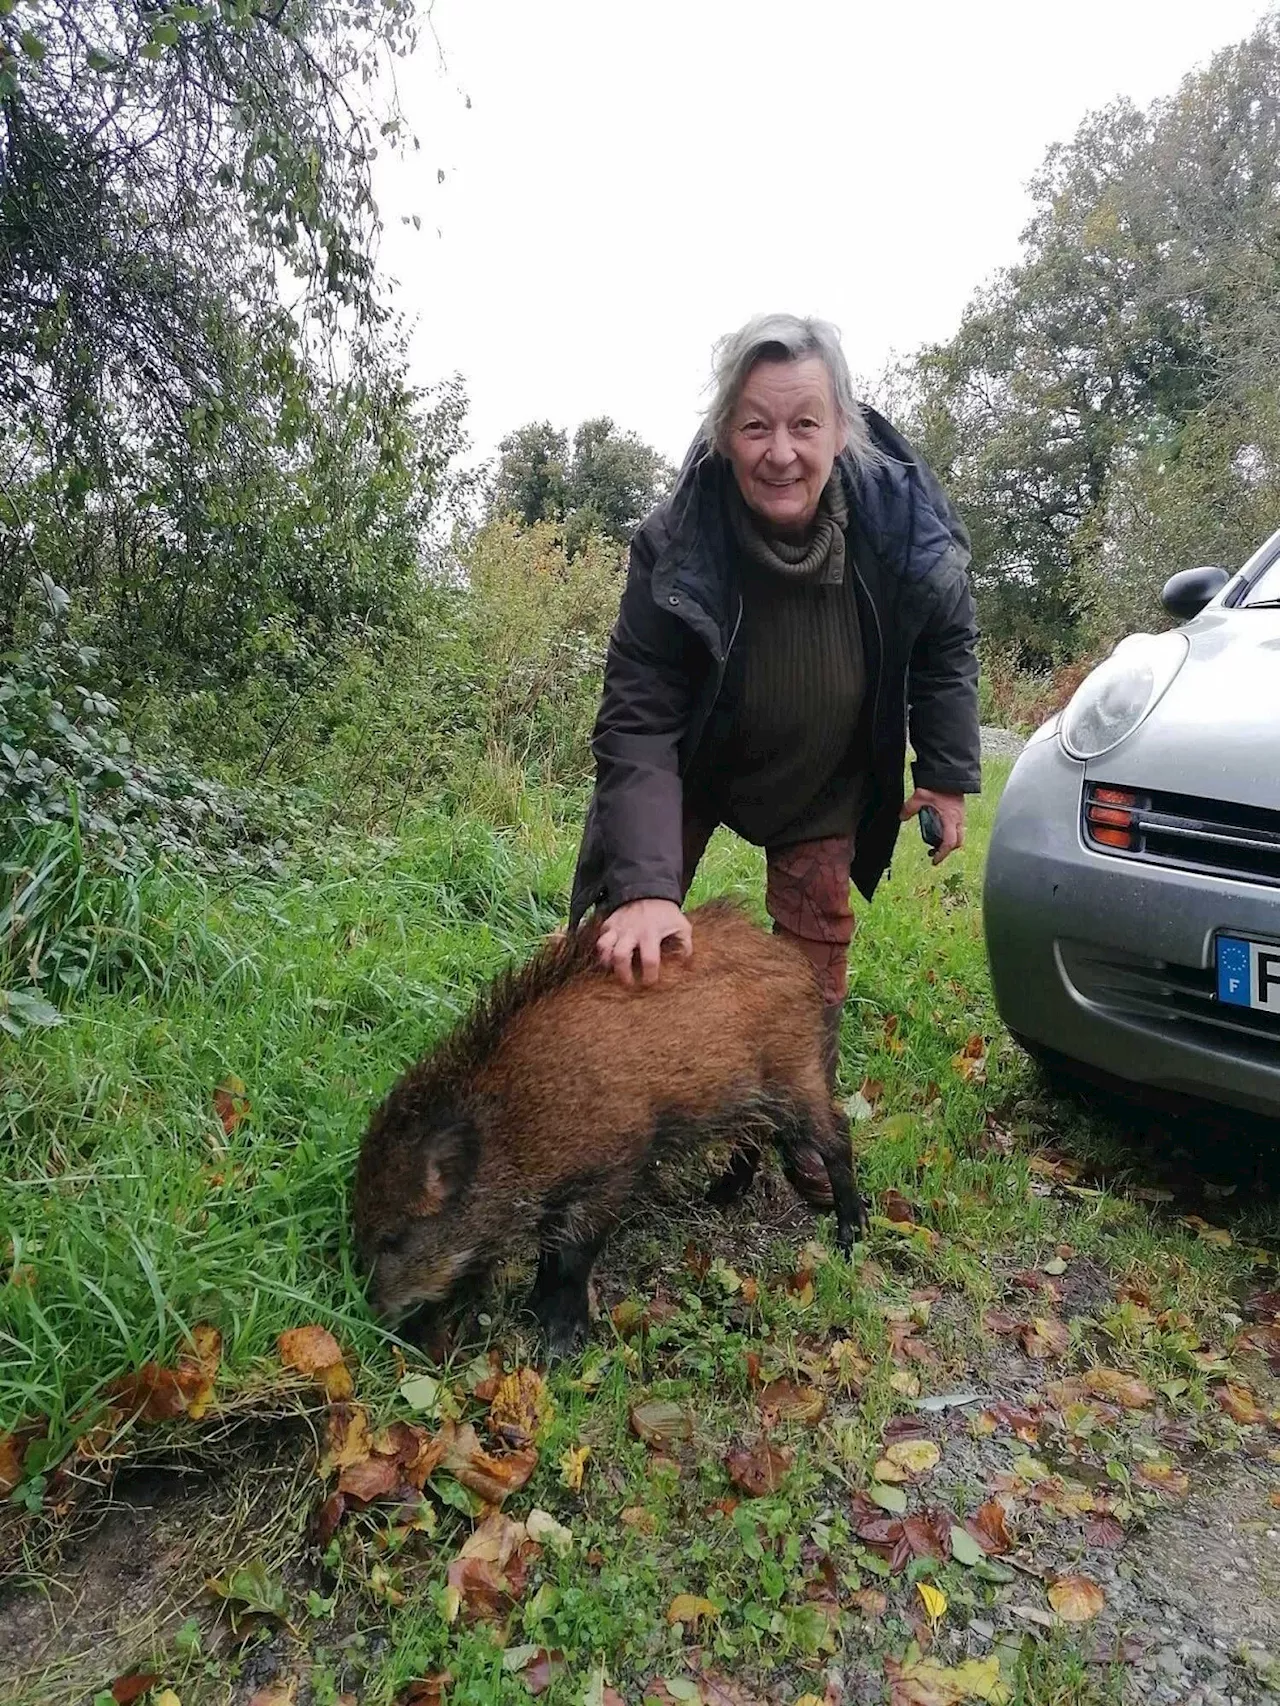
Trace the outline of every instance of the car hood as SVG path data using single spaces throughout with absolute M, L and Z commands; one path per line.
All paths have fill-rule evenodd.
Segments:
M 1186 661 L 1154 711 L 1130 738 L 1085 768 L 1089 779 L 1138 789 L 1163 790 L 1280 811 L 1280 610 L 1211 608 L 1182 628 L 1191 646 Z

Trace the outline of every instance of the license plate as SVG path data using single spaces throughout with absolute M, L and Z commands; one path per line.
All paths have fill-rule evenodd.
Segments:
M 1264 1011 L 1280 1013 L 1280 947 L 1272 943 L 1263 943 L 1221 935 L 1217 940 L 1217 994 L 1221 1002 Z

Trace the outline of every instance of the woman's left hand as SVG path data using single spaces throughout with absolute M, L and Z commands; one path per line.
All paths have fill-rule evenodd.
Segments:
M 933 807 L 942 823 L 943 838 L 938 848 L 931 853 L 931 863 L 936 866 L 943 862 L 951 853 L 963 845 L 964 837 L 965 795 L 956 793 L 945 793 L 925 788 L 917 788 L 903 806 L 900 815 L 902 822 L 914 817 L 926 806 Z

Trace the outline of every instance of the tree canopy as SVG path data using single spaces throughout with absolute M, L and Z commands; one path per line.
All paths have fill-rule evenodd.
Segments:
M 675 472 L 669 463 L 634 433 L 620 431 L 607 416 L 584 421 L 576 430 L 571 451 L 567 432 L 546 421 L 532 423 L 503 438 L 488 494 L 489 516 L 514 515 L 528 525 L 543 522 L 562 523 L 570 551 L 576 551 L 593 532 L 624 544 L 644 516 L 666 494 Z
M 953 339 L 923 350 L 913 367 L 915 427 L 971 521 L 983 627 L 1034 663 L 1072 654 L 1088 633 L 1154 619 L 1158 589 L 1167 574 L 1201 560 L 1237 565 L 1273 523 L 1280 472 L 1280 420 L 1274 380 L 1280 331 L 1280 18 L 1274 17 L 1144 112 L 1123 101 L 1086 119 L 1071 142 L 1053 149 L 1032 186 L 1037 211 L 1023 235 L 1023 258 L 974 296 Z

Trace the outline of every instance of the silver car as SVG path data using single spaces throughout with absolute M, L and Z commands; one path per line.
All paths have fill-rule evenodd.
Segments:
M 1173 576 L 1162 593 L 1166 610 L 1189 621 L 1168 633 L 1130 636 L 1086 679 L 1064 711 L 1037 731 L 1016 763 L 997 814 L 985 876 L 985 929 L 997 1006 L 1011 1033 L 1034 1053 L 1071 1061 L 1111 1078 L 1280 1116 L 1280 535 L 1277 531 L 1235 576 L 1222 569 L 1195 569 Z

